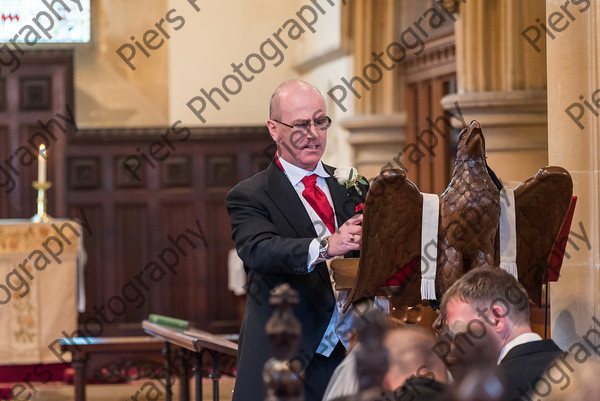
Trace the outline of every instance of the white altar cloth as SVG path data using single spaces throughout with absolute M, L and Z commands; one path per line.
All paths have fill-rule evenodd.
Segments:
M 0 365 L 51 363 L 61 362 L 53 352 L 52 348 L 59 352 L 57 346 L 53 344 L 58 338 L 65 337 L 64 331 L 70 337 L 77 328 L 78 311 L 85 310 L 85 295 L 83 289 L 83 269 L 86 257 L 83 245 L 83 227 L 76 220 L 66 219 L 55 219 L 47 223 L 33 223 L 29 220 L 0 220 Z

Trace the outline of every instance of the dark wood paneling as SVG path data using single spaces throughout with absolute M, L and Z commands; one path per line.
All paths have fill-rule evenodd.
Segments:
M 14 184 L 12 183 L 14 179 L 13 174 L 8 166 L 2 161 L 7 159 L 9 151 L 9 143 L 8 130 L 7 126 L 0 125 L 0 217 L 5 217 L 10 216 L 10 203 L 11 199 L 8 195 L 11 191 Z
M 415 183 L 422 192 L 435 193 L 441 194 L 449 182 L 455 153 L 452 148 L 452 141 L 457 133 L 450 130 L 444 122 L 439 122 L 436 126 L 444 133 L 433 138 L 424 131 L 433 129 L 427 119 L 435 121 L 440 117 L 450 121 L 448 113 L 444 111 L 441 105 L 441 100 L 445 95 L 454 92 L 456 75 L 454 35 L 453 30 L 449 29 L 427 39 L 426 44 L 426 49 L 421 56 L 408 59 L 406 66 L 406 113 L 407 117 L 406 128 L 406 143 L 412 147 L 404 156 L 404 162 L 408 169 L 408 178 Z M 413 151 L 415 144 L 420 150 Z M 430 148 L 434 154 L 429 153 Z M 408 155 L 412 153 L 412 158 Z
M 222 202 L 217 201 L 215 202 L 207 202 L 207 222 L 209 227 L 211 227 L 211 244 L 208 249 L 208 258 L 207 262 L 211 273 L 206 278 L 206 283 L 207 289 L 212 288 L 227 288 L 228 284 L 228 274 L 227 263 L 228 253 L 235 245 L 231 238 L 231 233 L 227 211 L 223 206 Z M 231 307 L 225 309 L 219 308 L 210 308 L 208 312 L 210 320 L 210 329 L 214 331 L 219 331 L 237 324 L 238 316 L 238 312 L 234 306 L 237 302 L 232 292 L 228 291 L 224 293 L 213 291 L 206 291 L 211 296 L 208 300 L 208 305 L 216 305 L 221 302 L 223 302 Z
M 91 255 L 85 270 L 88 310 L 81 316 L 80 324 L 98 314 L 91 306 L 106 307 L 108 300 L 115 296 L 124 298 L 123 289 L 131 279 L 145 296 L 145 302 L 128 303 L 126 313 L 106 325 L 104 334 L 121 335 L 139 332 L 140 321 L 152 313 L 164 314 L 192 321 L 198 326 L 212 332 L 237 332 L 241 319 L 236 298 L 227 288 L 227 253 L 234 246 L 224 200 L 229 189 L 240 180 L 247 178 L 269 163 L 274 151 L 266 127 L 217 128 L 193 128 L 186 143 L 175 143 L 176 148 L 165 160 L 145 165 L 141 181 L 134 180 L 136 186 L 120 185 L 117 178 L 122 171 L 119 160 L 132 155 L 139 155 L 137 148 L 145 150 L 164 133 L 165 129 L 136 129 L 86 130 L 71 138 L 66 151 L 67 177 L 80 177 L 84 182 L 74 186 L 71 178 L 66 196 L 69 211 L 78 217 L 80 207 L 93 216 L 90 220 L 94 234 L 85 241 Z M 159 256 L 167 248 L 176 249 L 168 237 L 176 238 L 183 234 L 195 245 L 195 249 L 183 238 L 180 243 L 186 255 L 177 250 L 178 264 L 174 268 L 176 275 L 165 267 Z M 167 273 L 158 283 L 149 281 L 148 272 L 141 273 L 151 261 L 159 264 Z M 206 249 L 203 241 L 186 230 L 199 234 L 198 221 L 206 239 Z M 98 184 L 94 185 L 94 169 L 101 171 Z M 149 289 L 145 289 L 135 277 L 140 274 Z M 186 179 L 179 178 L 177 171 L 187 175 Z M 172 257 L 168 250 L 166 258 Z
M 130 156 L 150 155 L 151 146 L 172 127 L 82 130 L 72 136 L 73 126 L 56 117 L 57 113 L 69 117 L 67 106 L 74 114 L 72 51 L 50 51 L 27 52 L 21 59 L 21 66 L 14 74 L 3 68 L 0 81 L 0 164 L 23 145 L 37 159 L 37 147 L 44 137 L 38 135 L 29 143 L 33 135 L 46 132 L 41 125 L 55 119 L 66 131 L 54 124 L 51 129 L 57 140 L 48 140 L 48 180 L 54 184 L 49 193 L 48 211 L 51 216 L 81 218 L 82 209 L 92 229 L 92 235 L 84 234 L 88 261 L 84 271 L 87 309 L 80 317 L 81 328 L 99 318 L 103 325 L 102 335 L 139 333 L 140 321 L 152 313 L 160 313 L 194 321 L 199 326 L 215 332 L 237 332 L 240 318 L 235 298 L 227 289 L 227 252 L 233 246 L 224 200 L 226 193 L 236 183 L 254 174 L 269 163 L 274 151 L 266 127 L 239 127 L 193 128 L 185 141 L 178 142 L 185 134 L 180 124 L 170 138 L 176 149 L 165 146 L 159 154 L 169 151 L 170 155 L 162 161 L 143 162 L 139 174 L 142 180 L 135 180 L 120 164 L 121 159 Z M 17 185 L 9 194 L 1 193 L 0 218 L 28 218 L 35 214 L 36 195 L 30 183 L 37 178 L 37 160 L 27 165 L 18 164 Z M 153 262 L 160 263 L 159 254 L 171 246 L 168 237 L 187 234 L 198 248 L 187 250 L 187 256 L 180 255 L 175 275 L 169 271 L 159 282 L 150 282 L 144 267 Z M 200 223 L 209 246 L 205 249 L 199 238 L 192 238 L 187 229 L 197 232 L 196 220 Z
M 111 297 L 120 297 L 126 301 L 126 297 L 123 293 L 128 281 L 136 282 L 135 277 L 147 262 L 151 247 L 153 223 L 146 203 L 119 203 L 114 204 L 114 221 L 103 221 L 103 225 L 109 224 L 115 228 L 111 239 L 113 251 L 109 253 L 111 267 L 106 273 L 102 270 L 99 279 L 106 279 L 106 286 L 109 291 L 105 295 L 104 303 L 113 315 L 119 314 L 110 310 Z M 139 321 L 143 316 L 136 312 L 136 302 L 126 302 L 125 313 L 121 316 L 117 316 L 117 322 Z M 121 301 L 112 301 L 116 304 Z M 141 286 L 136 283 L 136 287 Z M 130 295 L 130 299 L 135 298 Z M 111 269 L 113 274 L 110 274 Z
M 20 57 L 21 66 L 14 72 L 6 68 L 0 69 L 0 121 L 5 128 L 0 134 L 4 139 L 0 141 L 0 162 L 6 167 L 6 160 L 13 156 L 12 164 L 18 172 L 12 172 L 17 181 L 16 187 L 9 193 L 1 192 L 6 201 L 0 202 L 0 218 L 29 218 L 36 213 L 35 202 L 36 194 L 32 187 L 32 181 L 37 179 L 37 161 L 31 162 L 31 157 L 27 157 L 26 153 L 37 155 L 37 147 L 40 143 L 41 135 L 37 136 L 30 142 L 35 133 L 44 131 L 39 122 L 45 123 L 55 118 L 57 113 L 68 116 L 67 107 L 74 113 L 73 92 L 72 50 L 42 50 L 40 51 L 28 51 Z M 64 216 L 66 211 L 65 207 L 64 152 L 68 135 L 73 132 L 73 126 L 67 125 L 64 134 L 56 125 L 50 127 L 56 139 L 47 138 L 49 160 L 48 167 L 48 179 L 54 185 L 48 192 L 48 213 L 53 216 Z
M 452 121 L 448 113 L 444 111 L 441 105 L 441 99 L 448 94 L 451 87 L 450 82 L 456 78 L 453 74 L 426 80 L 407 86 L 407 144 L 414 144 L 420 147 L 421 153 L 411 159 L 405 160 L 405 164 L 408 168 L 408 178 L 415 183 L 422 192 L 441 194 L 447 186 L 451 176 L 456 150 L 452 147 L 453 139 L 457 134 L 457 129 L 450 130 L 448 126 Z M 428 134 L 424 134 L 425 130 L 437 131 L 429 124 L 428 119 L 436 121 L 442 117 L 446 122 L 440 120 L 436 125 L 444 134 L 443 136 L 438 134 L 433 138 Z M 428 149 L 432 149 L 432 155 Z
M 5 78 L 0 78 L 0 112 L 5 111 L 6 107 L 6 82 Z
M 161 201 L 157 215 L 160 219 L 159 224 L 160 229 L 153 255 L 163 254 L 162 258 L 173 265 L 173 271 L 167 270 L 167 274 L 162 282 L 156 284 L 156 294 L 152 293 L 151 313 L 165 314 L 184 319 L 193 321 L 197 324 L 204 326 L 207 320 L 206 280 L 207 270 L 198 267 L 206 267 L 206 250 L 203 239 L 197 237 L 193 233 L 206 236 L 210 247 L 210 233 L 203 232 L 206 226 L 202 211 L 197 211 L 193 199 L 170 201 Z M 173 240 L 178 242 L 179 247 L 173 244 Z M 201 229 L 196 228 L 199 223 Z
M 103 220 L 104 212 L 104 205 L 97 203 L 74 203 L 69 204 L 68 213 L 69 217 L 76 218 L 83 222 L 85 219 L 90 226 L 91 234 L 84 230 L 84 240 L 87 262 L 84 272 L 84 284 L 87 303 L 87 309 L 85 313 L 80 316 L 81 321 L 85 321 L 90 317 L 94 316 L 94 308 L 103 306 L 98 302 L 104 298 L 104 294 L 108 293 L 107 286 L 107 280 L 98 277 L 98 272 L 91 268 L 91 266 L 104 266 L 107 276 L 114 273 L 117 267 L 104 263 L 113 248 L 107 246 L 107 240 L 112 234 L 109 227 L 105 225 Z

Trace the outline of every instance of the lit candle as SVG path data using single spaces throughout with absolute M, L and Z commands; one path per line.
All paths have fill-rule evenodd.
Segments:
M 42 143 L 39 148 L 38 161 L 38 182 L 41 183 L 45 183 L 46 181 L 46 159 L 47 157 L 46 152 L 46 148 Z

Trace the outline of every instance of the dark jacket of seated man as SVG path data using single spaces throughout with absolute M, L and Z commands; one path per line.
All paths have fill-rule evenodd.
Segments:
M 531 394 L 537 380 L 542 377 L 550 364 L 559 358 L 563 357 L 567 354 L 557 346 L 554 341 L 549 339 L 543 341 L 539 335 L 537 339 L 532 337 L 530 341 L 515 346 L 506 353 L 499 364 L 498 367 L 507 385 L 506 386 L 505 400 L 510 401 L 522 400 L 525 401 L 529 399 L 526 394 Z

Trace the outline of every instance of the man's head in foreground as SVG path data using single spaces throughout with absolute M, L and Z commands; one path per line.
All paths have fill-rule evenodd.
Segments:
M 391 330 L 387 333 L 384 342 L 389 354 L 389 368 L 384 378 L 383 387 L 388 390 L 395 390 L 402 386 L 411 376 L 418 377 L 424 377 L 435 380 L 441 383 L 447 382 L 447 372 L 445 366 L 441 360 L 432 350 L 435 345 L 435 338 L 431 333 L 417 326 L 407 326 Z
M 453 337 L 453 348 L 467 352 L 464 348 L 483 339 L 491 345 L 496 356 L 500 356 L 501 348 L 519 335 L 531 332 L 529 302 L 527 293 L 521 284 L 510 274 L 499 268 L 478 268 L 468 272 L 454 283 L 443 296 L 441 306 L 441 313 L 445 317 L 448 329 Z
M 267 124 L 272 139 L 276 142 L 278 155 L 286 161 L 301 168 L 311 171 L 316 167 L 325 150 L 327 135 L 327 130 L 331 121 L 326 115 L 326 108 L 324 99 L 320 92 L 310 84 L 299 80 L 291 80 L 283 83 L 275 90 L 271 98 L 270 107 L 270 115 Z

